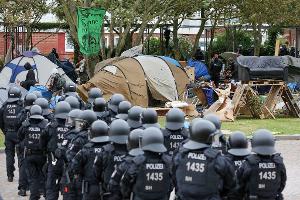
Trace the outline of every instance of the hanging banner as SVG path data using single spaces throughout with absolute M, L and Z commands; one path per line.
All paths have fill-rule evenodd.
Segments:
M 98 54 L 100 50 L 101 30 L 102 29 L 103 21 L 105 14 L 105 10 L 101 8 L 78 8 L 77 13 L 78 33 L 78 37 L 80 48 L 81 53 L 88 56 Z

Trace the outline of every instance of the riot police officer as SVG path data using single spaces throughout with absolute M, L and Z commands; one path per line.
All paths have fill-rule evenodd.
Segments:
M 235 169 L 236 170 L 241 167 L 242 163 L 244 162 L 246 157 L 250 154 L 250 151 L 248 149 L 248 142 L 247 138 L 244 133 L 239 131 L 236 131 L 230 134 L 228 141 L 228 152 L 226 155 L 226 156 L 232 165 Z
M 128 137 L 127 149 L 129 150 L 128 154 L 124 159 L 124 161 L 119 164 L 112 175 L 111 179 L 110 179 L 108 188 L 110 195 L 111 193 L 109 200 L 117 200 L 122 199 L 120 184 L 121 179 L 126 171 L 127 171 L 129 166 L 131 162 L 136 156 L 141 155 L 145 152 L 141 149 L 141 141 L 143 134 L 143 130 L 141 129 L 133 129 L 135 130 L 131 131 Z
M 164 154 L 167 150 L 164 144 L 164 138 L 162 133 L 160 129 L 153 127 L 151 127 L 144 130 L 142 141 L 142 148 L 144 152 L 144 155 L 140 155 L 134 158 L 133 159 L 127 171 L 124 175 L 121 182 L 121 189 L 122 193 L 125 198 L 129 198 L 131 195 L 131 199 L 136 200 L 146 200 L 150 199 L 163 200 L 169 200 L 170 193 L 173 189 L 172 185 L 171 166 L 171 158 L 166 154 Z
M 42 115 L 42 111 L 41 107 L 37 105 L 33 105 L 30 110 L 30 115 L 29 119 L 24 122 L 18 132 L 18 139 L 23 143 L 25 150 L 24 149 L 26 167 L 26 171 L 29 183 L 30 196 L 30 200 L 36 200 L 40 199 L 40 193 L 41 189 L 44 189 L 44 185 L 42 185 L 40 181 L 44 179 L 44 175 L 42 171 L 43 167 L 46 162 L 46 141 L 45 130 L 47 126 L 48 122 Z M 45 180 L 41 182 L 45 183 Z
M 109 113 L 106 109 L 106 102 L 104 98 L 96 98 L 93 103 L 93 109 L 97 116 L 97 119 L 100 120 L 104 121 L 108 124 L 110 124 L 111 123 L 109 115 Z
M 237 172 L 238 185 L 237 189 L 238 195 L 236 199 L 256 200 L 260 199 L 275 200 L 283 200 L 282 191 L 284 190 L 286 182 L 286 171 L 284 163 L 282 158 L 279 153 L 276 153 L 275 146 L 275 139 L 273 135 L 270 131 L 264 129 L 260 129 L 255 132 L 252 139 L 252 152 L 254 153 L 247 157 L 245 161 L 242 165 Z
M 207 120 L 211 122 L 215 125 L 216 129 L 217 129 L 216 132 L 213 137 L 213 141 L 212 145 L 214 149 L 215 148 L 219 150 L 224 154 L 227 152 L 227 143 L 225 135 L 222 133 L 221 128 L 221 121 L 219 117 L 217 115 L 213 114 L 207 114 L 209 115 L 205 115 L 203 119 Z
M 158 115 L 156 111 L 154 111 L 156 110 L 152 108 L 148 108 L 146 109 L 142 112 L 141 119 L 143 126 L 144 129 L 151 127 L 161 128 L 160 127 L 160 126 L 158 122 Z
M 29 93 L 25 96 L 24 101 L 24 107 L 21 119 L 22 122 L 29 117 L 29 112 L 32 105 L 34 105 L 34 103 L 37 98 L 37 96 L 33 93 Z
M 77 92 L 76 93 L 77 88 L 76 84 L 71 82 L 70 83 L 66 83 L 64 87 L 64 93 L 59 100 L 60 101 L 64 101 L 68 96 L 72 96 L 76 98 L 77 98 L 80 103 L 80 109 L 82 109 L 82 111 L 85 107 L 85 105 L 81 98 L 79 96 Z
M 171 108 L 166 115 L 166 120 L 165 129 L 163 129 L 164 139 L 164 143 L 168 151 L 167 151 L 171 156 L 173 155 L 175 150 L 178 149 L 182 142 L 187 139 L 188 135 L 188 131 L 184 128 L 185 116 L 184 112 L 181 110 L 177 108 Z
M 235 186 L 234 173 L 234 169 L 221 154 L 218 150 L 211 148 L 212 136 L 216 132 L 216 127 L 209 121 L 200 119 L 196 119 L 191 124 L 189 140 L 181 147 L 173 159 L 173 174 L 175 181 L 175 186 L 177 198 L 181 200 L 187 199 L 191 200 L 206 199 L 221 199 L 221 194 L 228 197 L 230 199 Z
M 18 191 L 19 189 L 18 195 L 21 196 L 26 196 L 26 190 L 28 187 L 28 182 L 25 169 L 26 169 L 25 163 L 24 160 L 24 146 L 20 143 L 17 144 L 16 149 L 18 157 L 19 177 L 19 182 Z M 25 97 L 24 102 L 24 108 L 22 111 L 20 119 L 20 120 L 23 124 L 25 120 L 28 120 L 29 115 L 31 106 L 35 103 L 34 102 L 37 98 L 37 96 L 36 95 L 32 93 L 28 93 Z
M 21 95 L 21 90 L 17 87 L 11 87 L 8 91 L 8 97 L 7 101 L 3 104 L 0 110 L 0 128 L 2 129 L 3 133 L 5 136 L 5 144 L 6 162 L 6 166 L 8 181 L 11 182 L 13 181 L 15 166 L 14 168 L 15 158 L 15 148 L 18 142 L 17 133 L 18 130 L 21 125 L 22 122 L 19 120 L 21 116 L 23 108 L 23 102 L 21 99 L 22 93 Z
M 57 200 L 59 196 L 60 184 L 60 180 L 62 176 L 63 172 L 63 160 L 59 159 L 55 156 L 55 152 L 58 147 L 61 146 L 64 139 L 64 135 L 68 132 L 69 128 L 66 125 L 66 121 L 68 117 L 68 114 L 71 110 L 70 104 L 64 101 L 61 101 L 56 105 L 54 119 L 48 126 L 46 130 L 48 143 L 47 142 L 48 164 L 47 176 L 46 189 L 46 196 L 47 200 Z
M 118 109 L 118 114 L 116 116 L 117 119 L 122 119 L 126 121 L 128 118 L 128 112 L 129 110 L 132 106 L 130 102 L 126 101 L 123 101 L 119 104 Z
M 109 138 L 112 143 L 103 146 L 103 151 L 99 153 L 96 157 L 94 165 L 94 171 L 98 181 L 102 186 L 104 195 L 107 197 L 110 194 L 107 194 L 108 190 L 108 185 L 112 174 L 116 168 L 123 160 L 127 154 L 127 148 L 126 144 L 130 130 L 130 129 L 126 121 L 119 119 L 115 119 L 112 123 L 110 127 L 109 134 Z
M 39 105 L 42 109 L 43 113 L 42 112 L 43 117 L 49 121 L 50 123 L 54 118 L 54 117 L 50 110 L 49 105 L 49 103 L 47 99 L 43 98 L 40 98 L 36 99 L 34 103 L 35 105 Z
M 80 118 L 80 116 L 83 111 L 79 110 L 80 109 L 75 109 L 70 112 L 69 111 L 67 124 L 69 131 L 65 133 L 63 142 L 62 142 L 61 146 L 59 146 L 55 152 L 55 157 L 56 155 L 57 159 L 61 159 L 64 161 L 63 174 L 61 180 L 61 186 L 63 198 L 65 200 L 81 200 L 81 196 L 78 194 L 82 191 L 76 191 L 76 183 L 73 178 L 74 177 L 71 173 L 71 165 L 72 157 L 68 157 L 66 153 L 69 148 L 70 150 L 72 143 L 70 143 L 74 140 L 82 128 L 82 124 L 81 126 L 82 121 Z
M 121 102 L 125 100 L 124 96 L 121 94 L 113 94 L 110 99 L 107 106 L 108 106 L 108 110 L 110 114 L 111 121 L 112 121 L 116 118 L 115 117 L 118 113 L 118 107 Z
M 97 118 L 96 114 L 92 111 L 90 110 L 86 110 L 81 112 L 79 117 L 81 122 L 80 127 L 80 131 L 73 139 L 70 144 L 70 148 L 67 150 L 66 155 L 67 159 L 70 163 L 75 156 L 83 147 L 87 142 L 88 144 L 88 137 L 91 124 L 98 119 Z M 81 199 L 82 197 L 82 177 L 80 176 L 75 176 L 72 174 L 70 174 L 70 178 L 74 187 L 72 190 L 76 192 L 70 194 L 75 196 L 76 199 Z
M 108 134 L 109 126 L 103 121 L 98 120 L 93 123 L 91 127 L 90 134 L 90 141 L 84 145 L 83 149 L 78 152 L 74 158 L 72 162 L 72 170 L 75 176 L 81 176 L 83 180 L 82 182 L 83 194 L 83 199 L 88 200 L 96 200 L 100 199 L 100 194 L 101 190 L 100 190 L 98 182 L 92 170 L 94 162 L 96 155 L 102 151 L 102 147 L 108 143 L 109 139 Z
M 66 102 L 70 104 L 71 108 L 71 110 L 78 109 L 80 109 L 80 103 L 78 99 L 76 97 L 72 96 L 68 96 L 65 100 Z
M 143 111 L 143 108 L 139 106 L 133 106 L 133 107 L 129 109 L 128 113 L 128 117 L 127 122 L 131 129 L 132 130 L 142 128 L 141 115 Z
M 93 104 L 95 99 L 98 98 L 102 98 L 103 94 L 101 90 L 98 88 L 91 88 L 88 93 L 88 100 L 86 105 L 86 109 L 93 109 Z

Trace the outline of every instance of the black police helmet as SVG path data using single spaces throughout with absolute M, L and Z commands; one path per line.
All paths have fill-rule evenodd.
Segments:
M 140 155 L 144 153 L 143 152 L 140 145 L 140 142 L 142 138 L 143 134 L 143 130 L 141 129 L 136 129 L 132 131 L 131 131 L 128 137 L 128 142 L 127 146 L 129 151 L 129 155 L 134 156 Z
M 102 91 L 98 88 L 91 88 L 88 93 L 88 101 L 89 103 L 93 103 L 96 98 L 101 98 L 103 95 Z
M 95 112 L 94 112 L 90 110 L 84 110 L 79 117 L 82 120 L 86 123 L 86 126 L 90 126 L 91 124 L 97 120 L 97 116 L 96 116 Z
M 166 147 L 164 145 L 164 138 L 163 134 L 159 128 L 153 127 L 149 127 L 144 130 L 142 140 L 142 150 L 147 151 L 155 152 L 159 153 L 163 153 L 167 151 Z
M 31 92 L 37 96 L 37 98 L 43 98 L 42 93 L 40 91 L 34 90 L 36 91 Z
M 275 146 L 275 139 L 272 133 L 268 130 L 264 129 L 260 129 L 260 130 L 255 131 L 253 136 L 251 144 L 252 144 L 252 151 L 260 155 L 272 155 L 276 153 Z
M 67 93 L 72 93 L 76 92 L 76 90 L 77 88 L 75 83 L 69 82 L 70 83 L 66 83 L 64 88 L 64 92 Z
M 126 101 L 123 101 L 119 104 L 118 109 L 118 115 L 116 115 L 116 118 L 126 120 L 128 119 L 128 113 L 129 109 L 133 106 L 132 105 L 130 102 Z
M 128 137 L 128 136 L 130 132 L 130 128 L 126 121 L 125 121 L 121 119 L 117 119 L 113 121 L 110 126 L 109 135 L 110 141 L 119 144 L 126 144 Z
M 250 154 L 250 152 L 248 149 L 248 141 L 246 136 L 243 132 L 237 131 L 234 132 L 230 134 L 228 142 L 229 148 L 228 152 L 233 155 L 236 156 L 246 156 Z
M 133 107 L 129 109 L 128 113 L 128 117 L 127 122 L 132 129 L 133 127 L 133 129 L 142 127 L 141 119 L 141 115 L 143 111 L 143 108 L 139 106 L 133 106 Z
M 25 97 L 24 102 L 25 108 L 28 109 L 32 106 L 37 98 L 37 97 L 36 95 L 32 93 L 28 93 Z
M 38 105 L 42 108 L 43 112 L 43 116 L 49 115 L 50 114 L 49 103 L 47 99 L 43 98 L 37 98 L 34 103 L 36 105 Z
M 188 142 L 183 145 L 185 148 L 190 149 L 198 149 L 210 147 L 210 146 L 212 142 L 212 137 L 216 130 L 216 128 L 214 124 L 208 120 L 200 119 L 201 120 L 196 120 L 193 122 L 192 122 L 190 130 L 190 136 Z
M 149 108 L 145 109 L 142 113 L 141 120 L 144 128 L 153 127 L 160 128 L 160 125 L 158 123 L 158 116 L 156 111 L 152 108 Z
M 104 112 L 106 109 L 106 100 L 103 98 L 96 98 L 93 103 L 93 108 L 94 112 Z
M 124 96 L 121 94 L 116 94 L 112 95 L 112 96 L 108 104 L 108 108 L 114 112 L 115 113 L 117 113 L 118 109 L 118 105 L 123 101 L 125 100 Z
M 68 117 L 74 119 L 79 119 L 81 112 L 84 112 L 79 109 L 73 109 L 75 110 L 71 110 L 68 114 Z
M 55 113 L 54 117 L 58 119 L 67 119 L 68 117 L 69 112 L 71 111 L 71 107 L 70 104 L 65 101 L 60 101 L 62 102 L 58 102 L 55 108 L 55 112 L 54 115 Z
M 30 117 L 28 118 L 33 119 L 44 119 L 44 117 L 42 115 L 42 108 L 38 105 L 33 105 L 32 107 L 31 105 L 30 112 Z
M 103 142 L 107 142 L 109 141 L 108 130 L 109 132 L 109 127 L 106 122 L 99 120 L 96 121 L 92 123 L 90 132 L 91 140 L 91 141 L 97 143 Z
M 68 102 L 70 104 L 71 108 L 71 110 L 76 109 L 80 109 L 80 103 L 78 99 L 76 97 L 72 96 L 68 96 L 64 101 Z
M 8 97 L 7 102 L 14 102 L 20 100 L 20 99 L 22 96 L 22 94 L 20 88 L 16 87 L 10 87 L 8 91 Z
M 221 129 L 221 121 L 219 117 L 217 115 L 213 114 L 208 114 L 206 115 L 202 118 L 211 122 L 215 125 L 216 129 L 219 130 Z
M 183 128 L 184 127 L 185 115 L 183 111 L 181 109 L 177 108 L 171 108 L 166 115 L 166 125 L 165 125 L 167 129 L 172 130 L 178 130 Z

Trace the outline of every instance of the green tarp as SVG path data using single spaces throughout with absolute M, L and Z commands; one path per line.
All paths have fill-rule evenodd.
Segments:
M 78 22 L 78 38 L 80 47 L 80 51 L 85 55 L 89 56 L 90 55 L 98 54 L 100 49 L 100 44 L 101 32 L 103 21 L 103 19 L 105 15 L 105 10 L 100 8 L 78 8 L 77 12 Z

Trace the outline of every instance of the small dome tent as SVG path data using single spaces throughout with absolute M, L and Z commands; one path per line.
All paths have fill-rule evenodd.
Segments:
M 12 60 L 9 63 L 5 64 L 5 65 L 0 74 L 0 87 L 2 87 L 6 88 L 8 84 L 13 83 L 18 83 L 25 80 L 26 79 L 27 71 L 24 67 L 25 63 L 27 63 L 27 62 L 31 64 L 33 68 L 35 73 L 36 79 L 39 85 L 46 85 L 54 69 L 57 69 L 59 74 L 63 75 L 65 79 L 69 82 L 71 81 L 65 74 L 63 70 L 44 56 L 32 51 L 26 51 L 28 52 L 23 52 L 23 55 Z
M 99 87 L 103 92 L 105 97 L 109 98 L 113 93 L 121 93 L 130 101 L 134 104 L 146 107 L 149 105 L 149 101 L 152 99 L 163 101 L 174 101 L 182 98 L 186 86 L 189 82 L 188 76 L 183 69 L 172 64 L 159 57 L 142 55 L 144 56 L 139 56 L 128 58 L 123 57 L 111 59 L 97 64 L 95 68 L 95 76 L 85 84 L 79 87 L 79 91 L 83 97 L 87 97 L 87 91 L 92 87 Z

